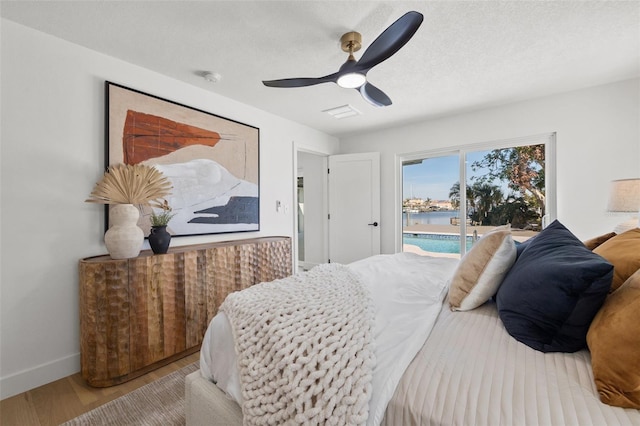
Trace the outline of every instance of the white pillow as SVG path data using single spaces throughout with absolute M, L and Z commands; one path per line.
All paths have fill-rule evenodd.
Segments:
M 451 279 L 449 293 L 449 304 L 452 311 L 464 311 L 473 309 L 483 304 L 496 293 L 505 276 L 516 260 L 516 247 L 511 234 L 510 225 L 506 225 L 495 228 L 483 235 L 462 258 Z

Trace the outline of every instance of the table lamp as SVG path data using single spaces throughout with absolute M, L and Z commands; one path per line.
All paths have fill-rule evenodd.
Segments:
M 611 182 L 609 198 L 607 210 L 611 212 L 633 212 L 637 214 L 629 220 L 621 223 L 616 226 L 614 231 L 618 234 L 640 226 L 640 178 L 627 179 L 615 180 Z

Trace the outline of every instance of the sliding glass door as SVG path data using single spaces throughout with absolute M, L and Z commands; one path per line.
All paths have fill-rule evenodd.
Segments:
M 483 235 L 497 226 L 510 224 L 516 244 L 523 242 L 537 234 L 543 227 L 551 209 L 555 210 L 555 203 L 549 203 L 549 191 L 554 197 L 554 182 L 550 181 L 556 175 L 549 167 L 554 164 L 554 134 L 549 134 L 496 143 L 472 145 L 445 152 L 436 151 L 411 154 L 400 157 L 402 174 L 402 250 L 428 255 L 460 258 Z

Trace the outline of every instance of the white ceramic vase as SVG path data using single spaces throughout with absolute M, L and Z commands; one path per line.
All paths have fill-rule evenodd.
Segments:
M 139 211 L 133 204 L 119 204 L 114 206 L 110 209 L 109 214 L 111 225 L 105 234 L 104 240 L 108 251 L 110 255 L 113 259 L 126 259 L 136 257 L 140 252 L 144 239 L 144 234 L 141 228 L 136 225 L 139 218 Z

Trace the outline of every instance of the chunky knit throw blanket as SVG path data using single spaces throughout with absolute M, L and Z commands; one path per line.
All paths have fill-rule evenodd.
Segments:
M 337 264 L 319 265 L 306 273 L 267 283 L 263 283 L 229 295 L 220 308 L 227 315 L 234 334 L 243 400 L 242 411 L 245 425 L 360 425 L 366 423 L 371 389 L 372 370 L 375 364 L 373 341 L 374 313 L 370 295 L 357 276 L 345 266 Z

